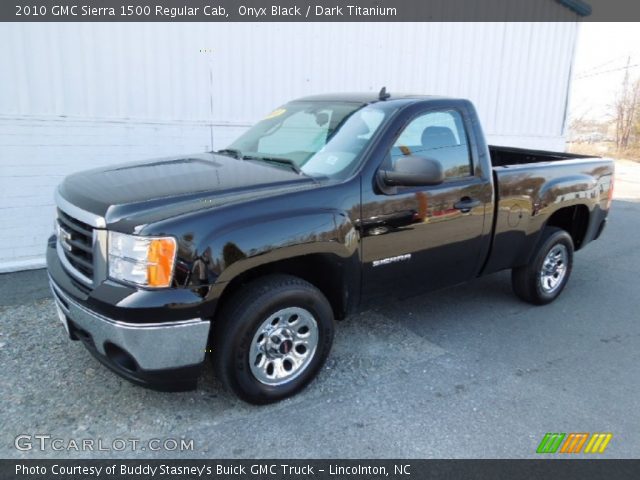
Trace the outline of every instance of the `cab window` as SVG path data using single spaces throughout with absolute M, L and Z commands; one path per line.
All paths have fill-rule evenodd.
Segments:
M 469 176 L 473 174 L 472 169 L 472 163 L 464 125 L 460 113 L 455 110 L 445 110 L 443 111 L 430 111 L 415 118 L 405 127 L 392 147 L 388 159 L 392 168 L 398 158 L 409 155 L 429 157 L 439 161 L 442 165 L 446 179 L 450 179 Z

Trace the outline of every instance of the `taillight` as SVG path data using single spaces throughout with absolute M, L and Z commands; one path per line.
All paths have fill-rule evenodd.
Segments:
M 614 178 L 612 175 L 609 188 L 607 201 L 606 208 L 608 210 L 610 209 L 612 202 L 613 195 L 614 189 Z

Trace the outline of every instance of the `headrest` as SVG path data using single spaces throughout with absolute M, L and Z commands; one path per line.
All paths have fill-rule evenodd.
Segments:
M 421 140 L 422 142 L 422 146 L 429 149 L 439 148 L 458 145 L 455 136 L 450 128 L 446 127 L 429 126 L 423 131 Z

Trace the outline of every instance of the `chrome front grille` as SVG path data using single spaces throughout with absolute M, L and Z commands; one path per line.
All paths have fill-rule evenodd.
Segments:
M 57 209 L 56 227 L 57 241 L 56 249 L 62 265 L 69 274 L 90 288 L 95 286 L 107 278 L 107 240 L 106 219 L 78 207 L 68 201 L 61 195 L 60 191 L 56 189 L 55 198 Z
M 69 264 L 75 271 L 81 275 L 80 279 L 85 281 L 85 283 L 92 283 L 94 275 L 94 228 L 58 209 L 57 223 L 58 225 L 58 238 L 59 250 Z

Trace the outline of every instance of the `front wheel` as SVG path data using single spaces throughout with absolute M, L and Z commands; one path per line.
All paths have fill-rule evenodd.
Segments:
M 529 264 L 512 270 L 512 283 L 513 289 L 517 296 L 523 300 L 538 305 L 548 304 L 558 297 L 566 285 L 571 273 L 573 261 L 574 248 L 572 238 L 566 231 L 556 227 L 545 227 L 542 236 L 532 260 Z
M 331 348 L 334 332 L 334 321 L 332 308 L 323 293 L 308 282 L 296 277 L 285 275 L 271 275 L 251 282 L 231 298 L 214 324 L 213 357 L 215 369 L 224 386 L 246 401 L 256 404 L 270 403 L 295 394 L 311 381 L 322 366 Z

